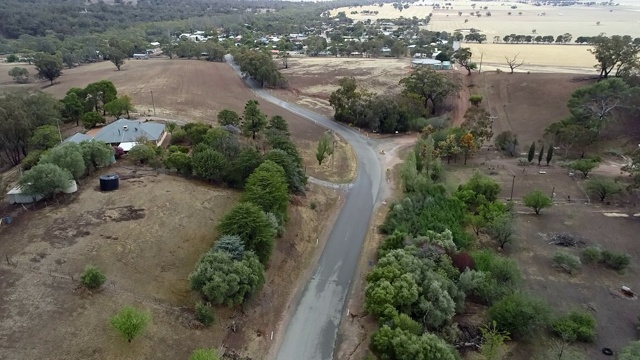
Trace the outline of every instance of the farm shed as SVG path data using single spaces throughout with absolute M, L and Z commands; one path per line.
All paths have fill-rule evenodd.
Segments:
M 10 204 L 23 204 L 32 203 L 42 200 L 43 196 L 38 194 L 32 195 L 24 194 L 19 186 L 16 186 L 7 193 L 7 199 Z M 78 190 L 76 180 L 71 180 L 68 187 L 61 192 L 68 194 L 76 192 Z
M 434 69 L 440 69 L 442 66 L 442 62 L 438 60 L 432 59 L 413 59 L 412 62 L 412 67 L 428 66 Z

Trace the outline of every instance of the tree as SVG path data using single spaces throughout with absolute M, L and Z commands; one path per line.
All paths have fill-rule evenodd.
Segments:
M 243 120 L 243 131 L 248 135 L 250 134 L 255 141 L 258 132 L 262 131 L 265 127 L 267 123 L 266 117 L 259 108 L 259 103 L 255 100 L 249 100 L 245 106 Z
M 489 317 L 491 321 L 495 321 L 498 331 L 507 332 L 515 338 L 520 338 L 532 332 L 534 328 L 538 327 L 544 323 L 548 312 L 548 309 L 545 304 L 536 299 L 521 293 L 515 293 L 505 297 L 489 309 Z
M 250 175 L 246 183 L 245 190 L 243 194 L 242 201 L 249 202 L 259 206 L 265 213 L 271 213 L 285 218 L 288 207 L 289 199 L 288 186 L 284 169 L 272 161 L 266 160 Z
M 589 172 L 598 166 L 598 162 L 595 161 L 591 159 L 580 159 L 574 161 L 569 165 L 570 169 L 577 171 L 580 171 L 585 179 L 588 176 Z
M 197 152 L 193 155 L 192 162 L 193 171 L 195 175 L 205 180 L 219 182 L 223 180 L 227 165 L 227 160 L 223 154 L 208 147 L 206 150 Z
M 548 167 L 553 157 L 554 149 L 553 143 L 551 143 L 547 152 L 546 160 L 546 164 Z
M 86 168 L 81 149 L 78 144 L 71 142 L 57 146 L 51 149 L 41 157 L 39 164 L 53 164 L 70 172 L 74 179 L 77 180 L 86 174 Z M 66 187 L 68 187 L 68 183 Z
M 247 250 L 254 251 L 263 264 L 267 264 L 273 249 L 275 232 L 265 213 L 256 205 L 248 202 L 244 202 L 237 205 L 228 213 L 222 218 L 217 227 L 220 233 L 228 235 L 236 235 L 241 238 Z
M 535 155 L 535 142 L 532 142 L 532 143 L 529 149 L 527 158 L 528 160 L 528 162 L 532 162 L 533 159 Z
M 553 136 L 554 141 L 558 143 L 565 151 L 565 158 L 570 150 L 576 145 L 580 151 L 583 158 L 587 146 L 591 144 L 595 140 L 596 134 L 585 126 L 577 123 L 577 121 L 573 118 L 569 118 L 562 121 L 554 123 L 545 129 L 545 133 Z
M 249 50 L 243 53 L 237 54 L 234 58 L 236 62 L 240 65 L 241 72 L 251 77 L 260 83 L 263 88 L 265 84 L 272 86 L 280 86 L 286 82 L 280 71 L 270 55 L 260 51 Z
M 54 147 L 61 143 L 61 137 L 57 127 L 53 125 L 44 125 L 35 129 L 33 135 L 29 141 L 29 144 L 32 149 L 39 150 L 43 151 Z
M 131 99 L 128 95 L 124 95 L 104 105 L 104 111 L 117 119 L 126 113 L 128 118 L 130 118 L 130 111 L 136 111 L 131 101 Z
M 274 149 L 265 155 L 264 160 L 270 160 L 279 165 L 284 169 L 287 181 L 290 191 L 302 194 L 305 192 L 306 176 L 299 160 L 285 151 L 280 149 Z
M 277 115 L 273 115 L 269 120 L 269 122 L 267 126 L 268 129 L 273 129 L 279 131 L 288 136 L 290 135 L 287 121 L 281 116 Z
M 103 273 L 97 266 L 90 265 L 86 267 L 84 272 L 81 277 L 82 282 L 87 288 L 92 289 L 96 289 L 103 285 L 106 281 L 106 277 Z
M 117 90 L 112 82 L 107 80 L 102 80 L 90 84 L 85 88 L 86 100 L 87 104 L 91 106 L 96 112 L 102 110 L 102 116 L 106 116 L 106 110 L 104 109 L 104 105 L 116 99 L 117 97 Z
M 446 74 L 437 72 L 430 68 L 426 67 L 422 67 L 417 69 L 409 76 L 400 80 L 400 85 L 404 86 L 404 92 L 408 94 L 412 94 L 418 97 L 422 100 L 424 108 L 427 109 L 430 100 L 432 106 L 431 111 L 432 116 L 436 113 L 437 106 L 443 102 L 446 97 L 456 92 L 460 89 L 460 84 L 452 79 Z
M 613 180 L 608 178 L 596 177 L 588 181 L 586 185 L 586 189 L 588 193 L 599 198 L 602 203 L 604 200 L 614 195 L 622 193 L 624 191 L 624 187 L 620 184 Z
M 539 152 L 538 159 L 538 165 L 539 167 L 543 158 L 544 152 L 544 144 L 542 144 L 542 145 Z
M 91 111 L 82 115 L 82 121 L 86 129 L 90 129 L 94 127 L 99 123 L 104 123 L 105 121 L 104 117 L 97 112 L 95 111 Z
M 27 83 L 29 79 L 29 73 L 27 69 L 25 68 L 18 67 L 14 67 L 9 71 L 8 75 L 12 77 L 16 83 L 24 84 Z
M 616 69 L 615 76 L 620 76 L 629 72 L 635 67 L 637 67 L 637 56 L 640 51 L 640 44 L 633 43 L 630 36 L 626 36 L 615 35 L 608 37 L 602 34 L 591 39 L 592 48 L 588 50 L 595 56 L 597 63 L 594 67 L 600 71 L 600 77 L 606 79 L 613 70 Z
M 206 135 L 211 128 L 211 126 L 201 122 L 196 123 L 189 123 L 181 127 L 186 131 L 186 136 L 191 144 L 195 146 L 196 145 L 204 141 Z
M 100 168 L 109 165 L 114 161 L 115 152 L 113 147 L 101 141 L 94 140 L 92 141 L 83 141 L 79 144 L 87 171 L 89 174 Z
M 510 339 L 509 334 L 500 332 L 497 328 L 495 320 L 490 325 L 481 327 L 480 329 L 484 338 L 484 342 L 480 348 L 480 352 L 485 360 L 496 360 L 501 359 L 502 353 L 504 350 L 504 342 Z
M 119 49 L 110 49 L 109 52 L 109 59 L 116 67 L 119 72 L 121 70 L 121 66 L 125 63 L 125 60 L 129 57 L 124 52 Z
M 571 95 L 568 104 L 571 113 L 578 123 L 584 124 L 598 135 L 613 115 L 613 111 L 619 108 L 626 106 L 633 92 L 630 86 L 621 79 L 616 78 L 600 81 L 592 85 L 579 88 Z
M 72 175 L 68 171 L 53 164 L 42 163 L 33 167 L 30 170 L 26 171 L 19 181 L 19 185 L 24 193 L 30 195 L 41 195 L 45 198 L 50 198 L 54 195 L 69 187 L 69 184 L 72 179 Z
M 246 301 L 264 285 L 264 268 L 254 253 L 250 252 L 244 253 L 241 260 L 234 260 L 228 252 L 211 250 L 202 257 L 189 277 L 190 284 L 192 290 L 200 291 L 206 299 L 214 304 L 224 304 L 231 307 L 239 305 Z
M 554 320 L 552 325 L 553 331 L 565 341 L 570 342 L 576 341 L 589 342 L 594 341 L 596 333 L 596 318 L 590 313 L 582 311 L 573 311 Z
M 482 146 L 487 141 L 493 137 L 492 125 L 493 127 L 493 119 L 485 109 L 478 107 L 471 107 L 466 112 L 464 116 L 465 121 L 462 126 L 463 128 L 468 130 L 474 137 L 474 139 L 478 147 Z
M 79 126 L 79 122 L 84 112 L 85 105 L 82 100 L 78 97 L 77 93 L 71 92 L 66 95 L 61 101 L 63 105 L 62 116 L 66 119 L 76 122 L 76 126 Z M 93 119 L 89 122 L 94 126 Z
M 149 164 L 152 160 L 156 158 L 157 154 L 154 148 L 146 144 L 137 144 L 131 148 L 127 154 L 127 156 L 133 163 L 138 164 Z
M 468 72 L 468 76 L 471 76 L 471 71 L 475 64 L 471 62 L 472 53 L 469 48 L 461 48 L 453 53 L 452 58 L 456 63 L 465 68 Z
M 225 180 L 230 186 L 238 188 L 243 188 L 248 177 L 258 167 L 262 161 L 261 155 L 252 147 L 244 147 L 236 157 L 231 160 L 226 172 Z
M 43 79 L 49 80 L 51 85 L 53 85 L 53 81 L 62 75 L 62 69 L 63 67 L 61 59 L 56 56 L 42 53 L 38 53 L 34 58 L 34 64 L 38 73 L 37 72 L 37 77 Z
M 384 324 L 372 337 L 372 347 L 375 353 L 379 355 L 381 359 L 410 360 L 421 359 L 456 360 L 458 357 L 455 350 L 442 339 L 435 335 L 430 333 L 425 333 L 421 335 L 412 334 L 410 331 L 397 328 L 392 329 L 389 325 Z
M 191 175 L 192 171 L 192 160 L 190 156 L 182 152 L 179 151 L 171 153 L 164 161 L 165 166 L 169 169 L 175 169 L 179 173 L 187 176 Z
M 524 196 L 523 200 L 526 207 L 531 207 L 538 216 L 543 208 L 551 207 L 553 204 L 553 200 L 549 197 L 545 195 L 541 190 L 535 190 Z
M 216 349 L 212 348 L 213 349 L 197 349 L 190 355 L 189 360 L 220 360 L 220 358 Z
M 504 249 L 504 246 L 513 242 L 514 240 L 514 235 L 515 231 L 514 226 L 514 220 L 512 214 L 508 213 L 503 213 L 497 217 L 487 224 L 487 232 L 493 239 L 497 241 L 501 249 Z
M 506 56 L 505 57 L 506 62 L 510 69 L 510 74 L 513 74 L 514 70 L 515 69 L 523 65 L 524 64 L 524 60 L 523 60 L 519 62 L 517 60 L 518 55 L 519 57 L 519 53 L 515 55 L 514 54 L 513 58 L 510 58 Z
M 466 166 L 467 159 L 474 155 L 477 150 L 478 147 L 473 136 L 474 135 L 470 133 L 466 133 L 468 134 L 463 135 L 460 140 L 460 146 L 462 150 L 462 152 L 464 156 L 464 163 Z
M 223 109 L 223 110 L 219 112 L 217 116 L 218 122 L 220 125 L 224 126 L 228 125 L 239 126 L 240 122 L 239 115 L 234 111 L 227 109 Z
M 325 133 L 322 137 L 318 143 L 316 153 L 316 159 L 318 160 L 318 164 L 322 166 L 322 163 L 326 157 L 332 155 L 334 150 L 333 147 L 333 140 L 329 134 Z
M 130 306 L 124 306 L 115 316 L 111 318 L 110 322 L 113 328 L 126 338 L 129 343 L 143 332 L 151 320 L 151 316 L 149 312 L 143 311 Z

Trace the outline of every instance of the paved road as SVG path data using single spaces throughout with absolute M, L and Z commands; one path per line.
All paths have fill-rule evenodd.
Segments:
M 330 234 L 316 269 L 304 290 L 287 327 L 277 355 L 277 360 L 329 360 L 334 358 L 339 324 L 346 312 L 345 301 L 359 261 L 361 251 L 369 226 L 375 203 L 378 199 L 383 178 L 383 172 L 371 141 L 352 128 L 335 122 L 329 118 L 276 98 L 249 79 L 245 82 L 263 99 L 337 132 L 351 144 L 355 150 L 358 158 L 358 176 L 347 193 L 345 204 Z M 227 62 L 232 63 L 230 56 Z

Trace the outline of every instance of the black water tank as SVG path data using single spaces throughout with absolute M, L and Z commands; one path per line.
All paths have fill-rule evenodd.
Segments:
M 118 189 L 119 187 L 119 176 L 114 174 L 110 175 L 106 175 L 100 176 L 100 190 L 103 191 L 113 191 Z

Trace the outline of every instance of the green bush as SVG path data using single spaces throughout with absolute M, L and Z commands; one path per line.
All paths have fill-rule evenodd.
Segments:
M 176 144 L 185 142 L 187 138 L 187 134 L 185 130 L 181 128 L 176 128 L 171 134 L 171 144 Z
M 194 351 L 189 358 L 189 360 L 220 360 L 217 350 L 212 348 L 213 349 L 198 349 L 194 350 Z
M 623 348 L 618 359 L 621 360 L 635 360 L 640 359 L 640 341 L 635 341 L 630 343 L 630 344 Z
M 553 259 L 555 265 L 563 269 L 569 273 L 574 274 L 580 271 L 582 265 L 579 257 L 562 251 L 559 251 L 554 254 Z
M 204 325 L 209 326 L 215 322 L 215 317 L 212 309 L 210 305 L 202 302 L 197 302 L 195 308 L 195 315 L 198 321 Z
M 144 144 L 139 144 L 131 148 L 127 155 L 129 159 L 135 163 L 139 163 L 143 164 L 148 163 L 154 159 L 157 155 L 155 150 L 149 146 Z
M 98 288 L 106 282 L 106 277 L 103 273 L 98 267 L 92 265 L 88 265 L 85 270 L 81 277 L 81 281 L 86 287 L 90 289 L 94 289 Z
M 31 150 L 26 157 L 22 160 L 21 164 L 22 168 L 24 171 L 28 170 L 37 165 L 41 158 L 46 152 L 41 150 Z
M 630 262 L 630 256 L 626 254 L 618 253 L 613 252 L 605 250 L 606 251 L 602 251 L 602 262 L 607 266 L 615 270 L 621 271 L 625 269 L 629 266 Z
M 151 319 L 151 317 L 149 313 L 130 306 L 127 306 L 122 308 L 118 314 L 111 318 L 110 322 L 112 326 L 115 329 L 126 338 L 129 343 L 136 337 L 142 333 L 149 323 Z
M 590 313 L 582 311 L 573 311 L 566 315 L 558 318 L 553 322 L 552 327 L 555 334 L 564 340 L 572 342 L 572 341 L 591 342 L 595 339 L 596 325 L 596 318 Z
M 589 264 L 598 263 L 602 261 L 602 251 L 599 247 L 591 246 L 593 247 L 588 247 L 583 250 L 582 254 L 582 258 L 583 262 Z
M 473 252 L 472 256 L 476 265 L 476 270 L 485 273 L 485 281 L 479 283 L 473 293 L 480 297 L 482 301 L 492 304 L 511 294 L 519 288 L 521 281 L 521 274 L 518 266 L 515 260 L 499 256 L 495 252 L 488 250 Z
M 520 293 L 514 293 L 501 300 L 489 309 L 489 317 L 491 321 L 495 321 L 499 330 L 503 332 L 507 332 L 514 338 L 520 338 L 531 333 L 537 327 L 545 323 L 548 312 L 548 308 L 546 304 L 541 301 L 530 296 Z
M 177 145 L 170 145 L 168 149 L 169 153 L 180 152 L 187 154 L 190 150 L 189 147 L 185 146 Z

